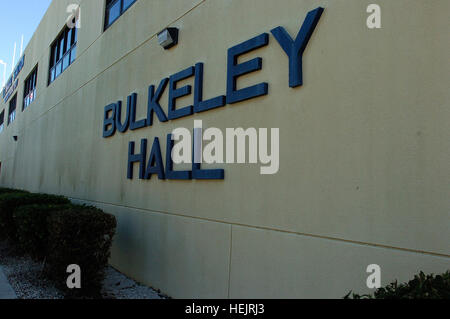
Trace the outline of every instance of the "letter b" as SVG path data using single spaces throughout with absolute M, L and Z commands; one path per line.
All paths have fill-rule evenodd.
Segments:
M 117 104 L 113 103 L 105 107 L 104 112 L 103 136 L 103 138 L 107 138 L 112 136 L 115 134 L 116 130 L 116 120 L 115 122 L 116 114 L 116 105 Z

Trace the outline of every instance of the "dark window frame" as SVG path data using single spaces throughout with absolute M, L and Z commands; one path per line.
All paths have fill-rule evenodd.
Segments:
M 133 1 L 129 4 L 127 8 L 124 8 L 124 1 L 126 0 L 105 0 L 104 21 L 104 31 L 105 31 L 115 22 L 130 8 L 138 1 L 136 0 L 130 0 Z M 119 14 L 114 20 L 109 23 L 108 24 L 109 16 L 109 11 L 112 7 L 118 3 L 119 1 L 120 3 L 120 7 Z
M 17 92 L 10 101 L 9 103 L 8 114 L 8 126 L 14 122 L 16 118 L 17 114 Z M 14 109 L 12 111 L 11 109 L 13 103 L 14 105 Z M 14 115 L 12 121 L 11 119 L 11 115 Z M 14 103 L 13 102 L 14 100 Z
M 52 83 L 75 61 L 78 41 L 78 30 L 76 27 L 70 28 L 66 25 L 56 38 L 52 43 L 50 47 L 49 69 L 48 78 L 48 86 Z M 68 38 L 70 33 L 70 39 Z
M 5 109 L 1 112 L 0 113 L 0 133 L 3 132 L 4 128 L 5 120 Z
M 36 97 L 36 93 L 38 74 L 38 65 L 36 65 L 32 71 L 30 73 L 24 82 L 24 91 L 23 98 L 22 111 L 23 111 L 34 101 Z

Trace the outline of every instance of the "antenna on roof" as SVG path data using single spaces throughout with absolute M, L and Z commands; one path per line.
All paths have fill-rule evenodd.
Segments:
M 15 63 L 15 59 L 16 51 L 17 44 L 15 41 L 14 46 L 13 56 L 12 63 L 11 72 L 15 71 L 14 70 Z
M 0 60 L 0 64 L 4 66 L 3 77 L 2 90 L 5 85 L 6 83 L 6 74 L 7 64 L 2 60 Z
M 21 57 L 23 52 L 23 46 L 24 40 L 24 36 L 22 33 L 21 40 L 21 44 L 20 53 L 19 57 Z

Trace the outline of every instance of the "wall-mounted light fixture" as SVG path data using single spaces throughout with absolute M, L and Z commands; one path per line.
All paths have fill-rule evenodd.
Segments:
M 13 135 L 13 139 L 16 143 L 18 140 L 18 136 L 15 135 L 14 137 Z
M 161 46 L 166 50 L 169 49 L 174 46 L 178 43 L 178 38 L 179 30 L 176 28 L 166 28 L 158 34 L 158 41 Z

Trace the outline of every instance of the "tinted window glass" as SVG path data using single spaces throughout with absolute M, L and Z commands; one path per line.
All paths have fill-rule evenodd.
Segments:
M 107 15 L 108 19 L 107 20 L 107 25 L 109 25 L 111 24 L 120 16 L 121 12 L 121 2 L 120 0 L 116 0 L 116 2 L 111 4 L 108 10 Z
M 72 44 L 76 43 L 77 39 L 77 33 L 78 33 L 76 28 L 72 29 L 71 45 L 74 45 Z
M 25 81 L 24 98 L 22 110 L 24 110 L 27 106 L 33 102 L 36 96 L 36 90 L 37 76 L 38 68 L 36 67 L 28 77 Z
M 64 36 L 62 36 L 59 40 L 59 50 L 58 59 L 59 61 L 62 57 L 64 52 Z
M 76 45 L 72 48 L 71 52 L 70 63 L 71 64 L 72 64 L 76 57 L 77 48 Z
M 59 37 L 54 42 L 51 47 L 51 52 L 48 83 L 50 84 L 52 82 L 75 60 L 76 54 L 76 49 L 73 48 L 76 46 L 77 36 L 77 31 L 76 27 L 71 29 L 66 26 Z
M 61 69 L 62 63 L 60 62 L 56 65 L 55 74 L 55 78 L 57 78 L 61 73 Z
M 119 16 L 123 14 L 129 7 L 137 1 L 135 0 L 107 0 L 106 4 L 105 23 L 105 29 L 109 27 L 113 22 L 119 18 Z
M 66 53 L 64 57 L 63 58 L 63 65 L 62 69 L 63 71 L 69 66 L 70 62 L 70 53 Z
M 125 10 L 129 8 L 136 0 L 123 0 L 123 10 Z
M 4 128 L 4 111 L 2 111 L 0 115 L 0 132 L 2 132 Z
M 9 111 L 8 124 L 12 123 L 15 119 L 16 114 L 16 110 L 17 94 L 11 99 L 9 106 Z
M 72 36 L 72 30 L 74 29 L 69 29 L 67 34 L 66 47 L 66 51 L 65 49 L 66 53 L 70 48 L 72 44 L 71 42 Z

